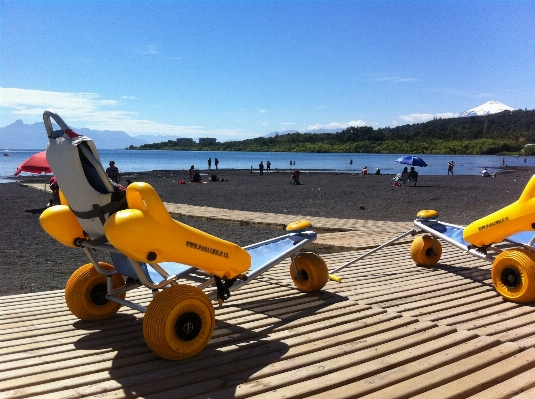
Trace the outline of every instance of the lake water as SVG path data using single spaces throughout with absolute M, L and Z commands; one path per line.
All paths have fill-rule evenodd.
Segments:
M 103 164 L 106 168 L 110 160 L 114 160 L 121 173 L 155 170 L 187 170 L 192 164 L 201 171 L 206 170 L 208 157 L 212 157 L 212 169 L 215 169 L 214 159 L 218 158 L 220 162 L 219 169 L 254 169 L 258 169 L 258 165 L 262 160 L 265 166 L 267 160 L 271 161 L 271 169 L 298 169 L 303 172 L 312 171 L 333 171 L 347 173 L 359 173 L 364 166 L 368 167 L 369 173 L 374 173 L 376 168 L 380 168 L 383 174 L 393 174 L 401 172 L 403 166 L 394 161 L 405 154 L 305 153 L 267 152 L 234 152 L 200 151 L 171 151 L 159 150 L 151 151 L 129 150 L 100 150 L 99 154 Z M 459 175 L 479 175 L 484 167 L 489 167 L 489 172 L 502 171 L 504 161 L 507 166 L 535 166 L 535 157 L 497 156 L 441 155 L 426 155 L 412 154 L 421 156 L 429 166 L 417 169 L 421 175 L 447 175 L 447 162 L 454 161 L 455 165 L 454 172 Z M 3 156 L 0 166 L 0 182 L 6 182 L 5 178 L 14 174 L 18 165 L 32 155 L 42 150 L 9 150 L 10 156 Z M 295 161 L 295 166 L 290 166 L 290 160 Z M 353 164 L 349 165 L 352 158 Z

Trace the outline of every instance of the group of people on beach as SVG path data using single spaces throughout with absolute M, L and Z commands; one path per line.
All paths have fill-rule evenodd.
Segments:
M 367 175 L 369 174 L 367 166 L 364 166 L 364 167 L 361 172 L 361 175 Z M 380 168 L 376 168 L 376 171 L 373 173 L 376 175 L 381 175 L 381 171 Z
M 414 167 L 411 167 L 409 172 L 408 167 L 404 167 L 404 168 L 401 173 L 396 175 L 392 180 L 394 181 L 394 185 L 397 186 L 405 185 L 408 182 L 414 182 L 416 186 L 418 176 L 418 172 L 416 171 Z
M 210 172 L 212 163 L 212 158 L 210 157 L 209 157 L 207 162 L 208 164 L 208 169 Z M 215 158 L 214 160 L 215 170 L 218 170 L 219 161 L 218 158 Z
M 259 176 L 263 176 L 264 166 L 264 165 L 263 161 L 261 161 L 258 166 L 259 170 Z M 271 169 L 271 163 L 268 159 L 265 166 L 265 167 L 267 171 L 270 171 Z M 251 167 L 251 174 L 252 172 L 252 165 Z
M 202 179 L 199 171 L 195 169 L 195 165 L 191 165 L 188 171 L 189 177 L 189 181 L 192 183 L 198 183 L 202 182 Z M 216 174 L 211 174 L 209 180 L 209 181 L 216 182 L 224 182 L 228 180 L 226 180 L 217 176 Z M 187 182 L 183 179 L 182 179 L 177 182 L 180 184 L 184 184 Z M 215 158 L 216 171 L 218 166 L 219 162 L 217 158 Z M 211 159 L 209 159 L 209 170 L 211 170 Z

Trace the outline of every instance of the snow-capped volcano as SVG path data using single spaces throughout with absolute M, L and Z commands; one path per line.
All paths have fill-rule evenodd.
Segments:
M 500 102 L 495 100 L 491 100 L 486 103 L 479 106 L 463 112 L 459 114 L 459 117 L 480 116 L 484 116 L 486 115 L 498 113 L 506 110 L 513 111 L 514 109 Z

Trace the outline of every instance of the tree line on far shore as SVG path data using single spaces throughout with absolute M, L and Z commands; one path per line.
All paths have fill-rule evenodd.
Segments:
M 337 133 L 295 133 L 235 141 L 208 144 L 186 143 L 180 139 L 138 146 L 130 146 L 129 149 L 154 150 L 234 151 L 263 152 L 367 153 L 402 153 L 487 155 L 514 154 L 535 155 L 535 146 L 524 146 L 530 143 L 535 143 L 535 110 L 515 110 L 489 115 L 442 119 L 435 119 L 422 123 L 375 129 L 371 127 L 349 127 Z

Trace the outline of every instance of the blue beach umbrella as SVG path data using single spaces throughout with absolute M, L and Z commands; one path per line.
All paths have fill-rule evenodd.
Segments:
M 406 164 L 411 166 L 426 167 L 427 165 L 423 159 L 419 157 L 415 156 L 402 156 L 394 161 L 402 164 Z

